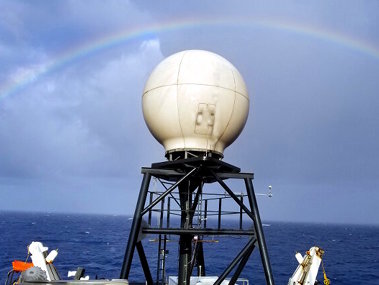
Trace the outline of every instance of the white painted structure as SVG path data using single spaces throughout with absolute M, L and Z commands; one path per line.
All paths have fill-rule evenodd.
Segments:
M 201 50 L 187 50 L 172 55 L 165 59 L 154 69 L 145 86 L 142 100 L 144 119 L 151 133 L 164 147 L 167 153 L 178 151 L 193 151 L 212 152 L 223 156 L 224 149 L 232 143 L 241 132 L 247 120 L 249 109 L 249 98 L 245 83 L 240 73 L 229 61 L 214 53 Z
M 295 256 L 299 264 L 297 268 L 292 276 L 289 280 L 288 285 L 314 285 L 316 280 L 316 279 L 322 259 L 322 254 L 323 256 L 324 251 L 318 247 L 313 247 L 309 249 L 303 257 L 299 252 Z
M 47 268 L 46 258 L 44 253 L 48 251 L 48 247 L 44 247 L 42 243 L 40 242 L 33 242 L 29 245 L 28 249 L 31 255 L 31 259 L 33 263 L 34 266 L 37 267 L 41 268 L 46 274 L 47 280 L 51 282 L 52 279 Z

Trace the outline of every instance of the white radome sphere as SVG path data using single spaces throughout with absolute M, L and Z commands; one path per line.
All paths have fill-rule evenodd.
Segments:
M 201 50 L 187 50 L 172 55 L 162 61 L 153 71 L 146 83 L 142 102 L 144 119 L 151 133 L 165 148 L 166 154 L 179 151 L 191 151 L 212 152 L 223 156 L 224 149 L 232 143 L 241 132 L 247 120 L 249 109 L 249 98 L 246 86 L 242 77 L 238 71 L 229 61 L 214 53 Z

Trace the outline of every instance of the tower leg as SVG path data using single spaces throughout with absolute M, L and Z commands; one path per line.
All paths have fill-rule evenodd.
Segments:
M 151 178 L 151 176 L 149 173 L 145 173 L 143 179 L 135 211 L 131 228 L 124 258 L 120 276 L 121 279 L 128 279 L 134 252 L 136 245 L 141 225 L 142 217 L 142 212 L 144 208 L 145 203 Z
M 179 265 L 178 284 L 186 285 L 190 284 L 191 259 L 192 251 L 192 235 L 182 234 L 179 240 Z M 185 181 L 179 185 L 180 204 L 181 210 L 181 229 L 189 229 L 192 225 L 192 216 L 190 212 L 192 202 L 192 198 L 189 181 Z
M 196 259 L 198 274 L 200 276 L 205 276 L 205 262 L 204 258 L 203 243 L 201 239 L 200 241 L 197 245 L 196 255 Z
M 273 275 L 269 259 L 267 248 L 265 241 L 263 230 L 257 203 L 252 182 L 252 180 L 248 178 L 245 178 L 245 183 L 248 197 L 250 205 L 254 218 L 254 224 L 256 236 L 258 243 L 261 258 L 266 279 L 266 283 L 270 285 L 274 285 Z
M 192 237 L 189 235 L 182 235 L 180 236 L 179 245 L 179 256 L 180 254 L 179 261 L 179 269 L 178 280 L 178 284 L 189 285 L 190 283 L 190 273 L 191 251 L 191 247 Z
M 144 250 L 141 241 L 138 241 L 136 244 L 138 254 L 139 254 L 140 259 L 141 263 L 146 279 L 146 284 L 151 285 L 153 285 L 153 281 L 151 273 L 149 267 Z

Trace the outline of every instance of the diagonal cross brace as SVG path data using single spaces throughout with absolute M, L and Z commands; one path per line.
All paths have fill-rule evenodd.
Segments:
M 224 280 L 227 276 L 240 261 L 245 262 L 245 258 L 248 258 L 252 252 L 253 248 L 254 250 L 254 245 L 257 240 L 254 237 L 249 240 L 249 241 L 246 245 L 225 270 L 216 281 L 214 284 L 215 285 L 220 285 Z
M 243 203 L 233 192 L 218 175 L 211 170 L 210 171 L 210 172 L 217 181 L 225 190 L 233 199 L 246 213 L 253 221 L 254 219 L 255 221 L 254 216 L 252 213 Z
M 145 214 L 160 202 L 169 194 L 181 183 L 193 174 L 194 174 L 194 172 L 198 170 L 198 168 L 194 168 L 190 171 L 173 185 L 163 193 L 147 207 L 141 212 L 141 216 Z

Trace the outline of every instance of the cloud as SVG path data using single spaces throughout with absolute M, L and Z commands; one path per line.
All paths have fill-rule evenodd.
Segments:
M 87 0 L 78 2 L 74 0 L 67 1 L 67 14 L 70 15 L 69 20 L 70 24 L 74 23 L 87 30 L 97 33 L 103 31 L 103 32 L 133 26 L 142 22 L 146 23 L 150 21 L 152 17 L 150 13 L 136 7 L 136 4 L 129 1 L 122 1 L 112 0 L 104 2 L 105 1 L 89 1 Z
M 3 176 L 25 176 L 29 177 L 55 175 L 94 175 L 107 176 L 122 175 L 126 170 L 126 161 L 136 161 L 141 150 L 140 141 L 145 139 L 148 134 L 143 122 L 141 107 L 141 99 L 143 84 L 154 65 L 162 59 L 158 40 L 154 40 L 142 43 L 140 49 L 128 54 L 120 54 L 106 60 L 99 65 L 92 66 L 92 72 L 85 74 L 75 74 L 75 70 L 70 69 L 67 74 L 64 69 L 59 73 L 44 77 L 22 92 L 9 99 L 1 110 L 0 133 L 1 155 L 0 172 Z M 25 68 L 28 73 L 33 71 L 35 67 Z
M 10 1 L 4 0 L 6 1 L 2 1 L 2 8 L 0 12 L 0 32 L 2 35 L 4 41 L 15 40 L 21 41 L 23 37 L 23 32 L 25 28 L 23 22 L 24 17 L 27 12 L 27 5 L 19 1 Z
M 89 42 L 97 40 L 128 29 L 137 29 L 141 22 L 149 22 L 151 17 L 145 12 L 135 8 L 134 4 L 127 1 L 83 1 L 79 3 L 75 1 L 53 2 L 36 1 L 32 3 L 19 1 L 18 2 L 4 0 L 0 12 L 0 52 L 0 59 L 2 63 L 0 67 L 1 74 L 13 73 L 27 65 L 38 65 L 70 50 L 77 46 L 81 46 Z M 5 81 L 5 75 L 0 80 Z
M 19 191 L 30 192 L 29 196 L 47 197 L 51 188 L 57 191 L 51 205 L 63 210 L 73 202 L 64 199 L 64 193 L 75 195 L 81 189 L 82 201 L 94 199 L 85 210 L 97 212 L 109 187 L 127 189 L 134 189 L 140 182 L 139 167 L 163 159 L 164 150 L 152 137 L 144 124 L 141 109 L 141 95 L 144 83 L 153 67 L 165 56 L 186 49 L 206 49 L 220 54 L 232 62 L 243 74 L 251 96 L 251 110 L 247 124 L 240 137 L 225 151 L 225 161 L 237 165 L 245 171 L 255 171 L 257 185 L 272 184 L 277 191 L 283 191 L 272 204 L 272 217 L 297 218 L 296 213 L 288 212 L 286 208 L 293 203 L 304 205 L 301 218 L 314 220 L 311 214 L 303 215 L 309 202 L 323 195 L 324 207 L 333 207 L 332 201 L 339 201 L 338 209 L 351 204 L 355 197 L 350 195 L 349 189 L 360 189 L 365 194 L 376 190 L 379 155 L 378 146 L 378 65 L 377 58 L 333 41 L 311 36 L 312 31 L 322 30 L 327 33 L 341 33 L 354 41 L 375 45 L 378 39 L 377 18 L 378 2 L 346 2 L 343 9 L 331 3 L 308 5 L 294 1 L 279 4 L 272 2 L 245 1 L 238 5 L 221 2 L 217 5 L 212 2 L 162 5 L 161 3 L 138 1 L 12 1 L 2 0 L 0 14 L 0 88 L 30 76 L 31 82 L 22 90 L 0 100 L 0 182 L 3 193 L 14 194 L 15 202 Z M 52 70 L 49 64 L 68 52 L 123 32 L 141 30 L 152 24 L 157 28 L 155 33 L 81 56 Z M 121 201 L 131 201 L 138 191 L 128 191 L 127 197 L 113 196 L 114 205 Z M 255 26 L 253 22 L 263 19 L 276 24 L 275 28 L 268 26 Z M 287 25 L 309 28 L 308 34 L 291 31 Z M 214 18 L 218 24 L 199 26 L 203 22 L 212 22 Z M 334 192 L 333 200 L 326 198 L 327 193 Z M 324 218 L 333 220 L 325 211 Z M 98 193 L 95 200 L 93 190 Z

